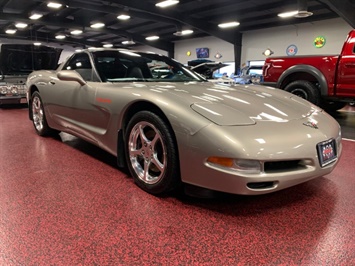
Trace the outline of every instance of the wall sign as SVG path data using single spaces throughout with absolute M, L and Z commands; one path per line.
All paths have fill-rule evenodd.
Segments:
M 286 50 L 286 54 L 289 56 L 293 56 L 297 54 L 298 50 L 297 46 L 293 44 L 292 44 L 288 46 Z
M 314 40 L 314 46 L 317 48 L 321 48 L 325 45 L 326 41 L 325 37 L 321 36 L 317 36 Z

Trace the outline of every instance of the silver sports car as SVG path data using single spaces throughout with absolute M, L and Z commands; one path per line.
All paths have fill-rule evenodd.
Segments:
M 231 85 L 210 83 L 198 74 L 172 59 L 158 54 L 116 49 L 93 49 L 75 53 L 55 71 L 35 71 L 28 78 L 27 83 L 30 118 L 38 135 L 42 136 L 61 131 L 72 134 L 96 145 L 116 156 L 119 166 L 127 166 L 136 184 L 151 194 L 165 194 L 185 184 L 229 193 L 254 195 L 277 191 L 328 174 L 334 169 L 341 153 L 341 134 L 339 125 L 331 116 L 309 102 L 281 90 L 259 86 Z

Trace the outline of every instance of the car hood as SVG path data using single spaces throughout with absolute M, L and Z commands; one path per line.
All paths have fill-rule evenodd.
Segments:
M 59 59 L 62 49 L 58 48 L 43 46 L 35 46 L 31 44 L 1 44 L 0 63 L 0 67 L 4 75 L 26 75 L 30 73 L 35 70 L 45 69 L 49 70 L 53 70 L 57 68 Z
M 167 93 L 173 94 L 173 98 L 179 97 L 188 103 L 193 110 L 215 123 L 219 125 L 250 125 L 255 124 L 260 121 L 277 122 L 281 123 L 296 119 L 300 119 L 311 116 L 315 112 L 320 109 L 306 101 L 294 95 L 281 90 L 257 85 L 248 86 L 236 85 L 222 85 L 206 82 L 204 83 L 187 83 L 183 84 L 171 83 L 168 90 L 164 89 Z M 154 88 L 165 87 L 164 85 L 158 85 Z

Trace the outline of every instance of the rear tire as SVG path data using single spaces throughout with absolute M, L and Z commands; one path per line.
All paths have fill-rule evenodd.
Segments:
M 305 80 L 298 80 L 290 83 L 285 87 L 285 91 L 287 91 L 300 97 L 314 104 L 319 106 L 321 103 L 321 97 L 320 92 L 313 83 L 310 82 Z
M 134 115 L 128 124 L 125 136 L 125 145 L 127 165 L 130 172 L 136 184 L 141 188 L 147 192 L 154 195 L 164 195 L 178 187 L 180 183 L 180 174 L 177 148 L 174 139 L 173 133 L 169 127 L 157 114 L 149 111 L 140 111 Z
M 32 99 L 30 109 L 31 107 L 31 111 L 33 124 L 37 134 L 41 136 L 45 136 L 52 135 L 56 133 L 58 133 L 59 132 L 49 127 L 47 122 L 43 104 L 43 102 L 40 96 L 39 92 L 35 91 L 32 95 Z

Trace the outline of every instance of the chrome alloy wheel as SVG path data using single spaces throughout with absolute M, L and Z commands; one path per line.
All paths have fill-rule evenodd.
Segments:
M 43 130 L 44 126 L 44 111 L 43 111 L 41 99 L 36 95 L 32 100 L 32 113 L 33 123 L 37 131 L 40 132 Z
M 167 166 L 167 161 L 166 146 L 162 138 L 160 131 L 152 124 L 144 121 L 141 121 L 135 124 L 130 133 L 128 147 L 129 158 L 133 169 L 137 175 L 139 179 L 145 183 L 150 185 L 158 183 L 164 176 Z

